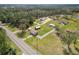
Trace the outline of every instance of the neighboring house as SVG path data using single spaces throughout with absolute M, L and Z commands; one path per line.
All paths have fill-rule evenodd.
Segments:
M 42 24 L 46 19 L 45 17 L 44 17 L 39 19 Z
M 54 30 L 58 31 L 59 29 L 56 25 L 52 24 L 50 24 L 48 25 L 54 29 Z
M 37 31 L 33 30 L 31 30 L 30 33 L 31 35 L 35 36 L 39 33 Z
M 47 18 L 44 17 L 39 19 L 41 20 L 39 21 L 43 21 Z
M 61 17 L 61 18 L 65 16 L 63 14 L 59 16 Z
M 62 21 L 63 22 L 59 22 L 61 23 L 59 24 L 66 25 L 69 23 L 67 22 Z
M 30 33 L 30 35 L 36 36 L 38 33 L 36 30 L 30 28 L 28 29 Z

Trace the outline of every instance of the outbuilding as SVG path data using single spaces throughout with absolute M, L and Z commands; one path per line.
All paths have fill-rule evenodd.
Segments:
M 50 27 L 55 27 L 55 25 L 53 24 L 49 24 Z
M 59 22 L 61 23 L 59 24 L 66 25 L 69 23 L 67 22 L 62 21 L 63 22 Z
M 38 26 L 35 26 L 35 30 L 36 30 L 40 29 L 40 25 L 36 25 Z

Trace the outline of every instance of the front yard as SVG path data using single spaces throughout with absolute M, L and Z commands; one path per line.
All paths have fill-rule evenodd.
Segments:
M 62 44 L 59 38 L 57 38 L 52 32 L 51 34 L 42 39 L 41 40 L 35 37 L 32 37 L 25 40 L 25 42 L 32 46 L 32 47 L 37 49 L 37 50 L 43 54 L 48 54 L 46 55 L 50 54 L 53 55 L 51 54 L 55 55 L 53 54 L 64 54 L 63 51 Z

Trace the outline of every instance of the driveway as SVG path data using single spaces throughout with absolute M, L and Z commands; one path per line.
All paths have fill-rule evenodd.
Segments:
M 6 32 L 8 36 L 11 40 L 12 41 L 18 46 L 25 55 L 36 55 L 41 54 L 39 52 L 32 48 L 26 43 L 21 39 L 19 38 L 12 32 L 6 28 L 2 26 L 0 26 L 1 27 L 5 30 L 6 30 Z

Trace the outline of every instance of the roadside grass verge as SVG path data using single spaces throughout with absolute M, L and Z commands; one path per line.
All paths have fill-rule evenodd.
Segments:
M 4 26 L 13 32 L 17 31 L 18 29 L 15 27 L 9 24 L 7 24 Z

